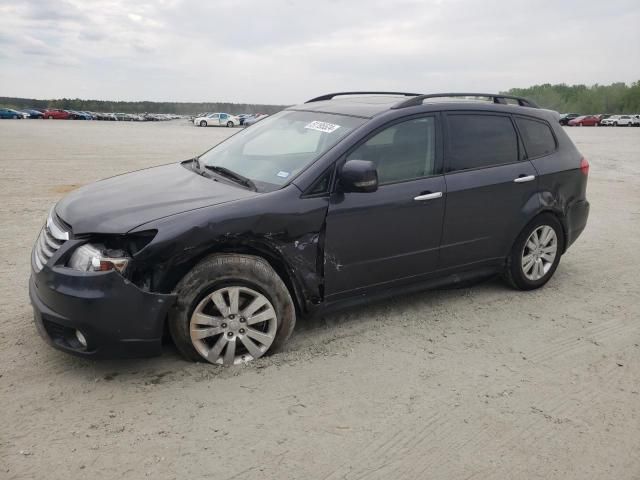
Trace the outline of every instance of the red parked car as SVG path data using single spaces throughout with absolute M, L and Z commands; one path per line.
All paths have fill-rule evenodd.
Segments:
M 568 123 L 569 126 L 600 126 L 600 117 L 593 115 L 587 115 L 585 116 L 581 116 L 571 120 Z
M 71 116 L 71 114 L 65 110 L 57 109 L 48 109 L 43 112 L 43 117 L 46 119 L 69 119 Z

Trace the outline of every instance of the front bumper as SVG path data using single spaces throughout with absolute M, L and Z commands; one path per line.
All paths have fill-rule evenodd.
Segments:
M 114 271 L 97 273 L 80 272 L 63 267 L 45 265 L 39 273 L 33 269 L 29 284 L 29 293 L 34 312 L 34 319 L 38 331 L 45 341 L 55 348 L 73 354 L 86 357 L 136 357 L 160 355 L 164 323 L 168 310 L 176 300 L 174 295 L 160 294 L 143 291 Z M 76 338 L 76 330 L 80 330 L 88 345 L 84 348 Z

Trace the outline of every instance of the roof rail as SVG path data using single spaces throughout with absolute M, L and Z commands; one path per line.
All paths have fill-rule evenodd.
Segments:
M 421 95 L 418 93 L 396 92 L 384 91 L 353 91 L 349 92 L 340 92 L 327 94 L 313 98 L 304 103 L 310 103 L 319 101 L 330 100 L 337 96 L 356 95 L 388 95 L 411 96 L 419 96 Z
M 483 97 L 490 98 L 494 104 L 507 104 L 506 99 L 516 100 L 520 106 L 535 108 L 540 108 L 536 103 L 528 99 L 522 97 L 499 94 L 475 93 L 440 93 L 438 94 L 429 94 L 413 96 L 412 98 L 402 101 L 394 105 L 391 109 L 397 109 L 421 105 L 425 99 L 435 98 L 458 97 Z

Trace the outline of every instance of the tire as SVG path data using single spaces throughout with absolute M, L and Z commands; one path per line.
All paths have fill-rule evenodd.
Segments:
M 235 254 L 215 254 L 206 258 L 196 265 L 177 285 L 174 292 L 178 297 L 175 305 L 168 314 L 169 330 L 176 347 L 186 359 L 228 365 L 244 363 L 263 355 L 279 350 L 285 343 L 293 331 L 296 321 L 295 306 L 286 285 L 265 259 L 256 256 Z M 234 290 L 238 299 L 234 309 L 231 295 Z M 251 319 L 263 316 L 265 321 L 251 323 Z M 256 311 L 252 311 L 251 306 L 260 304 Z M 202 333 L 206 334 L 202 339 L 196 338 Z M 221 303 L 227 311 L 217 307 Z M 215 303 L 212 296 L 217 294 Z M 251 342 L 259 351 L 250 346 Z M 208 323 L 202 323 L 204 317 Z
M 234 123 L 232 121 L 228 121 L 230 122 L 227 122 L 226 126 L 230 128 L 234 126 Z
M 48 119 L 53 119 L 53 116 L 49 115 L 51 116 L 48 116 Z
M 12 118 L 13 119 L 18 119 L 18 116 L 17 115 L 13 115 Z
M 207 122 L 205 120 L 201 120 L 203 121 L 200 121 L 199 125 L 201 126 L 199 127 L 205 127 L 207 126 Z
M 531 290 L 539 288 L 546 284 L 553 275 L 559 263 L 563 251 L 565 239 L 562 226 L 557 218 L 553 214 L 545 213 L 538 216 L 523 229 L 515 241 L 507 261 L 504 277 L 511 286 L 520 290 Z M 555 251 L 551 260 L 549 253 L 552 249 L 554 242 L 550 241 L 547 247 L 542 246 L 538 252 L 529 247 L 536 243 L 531 238 L 534 232 L 544 238 L 544 232 L 550 231 L 546 229 L 551 229 L 555 235 Z M 527 264 L 526 257 L 533 261 L 533 265 L 529 269 L 524 269 Z M 540 270 L 536 270 L 540 264 Z
M 613 125 L 613 126 L 618 127 L 618 122 L 614 122 Z

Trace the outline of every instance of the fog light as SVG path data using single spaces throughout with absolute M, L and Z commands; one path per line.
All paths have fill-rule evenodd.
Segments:
M 85 348 L 87 347 L 87 343 L 86 339 L 82 333 L 78 330 L 76 330 L 75 335 L 79 343 Z

